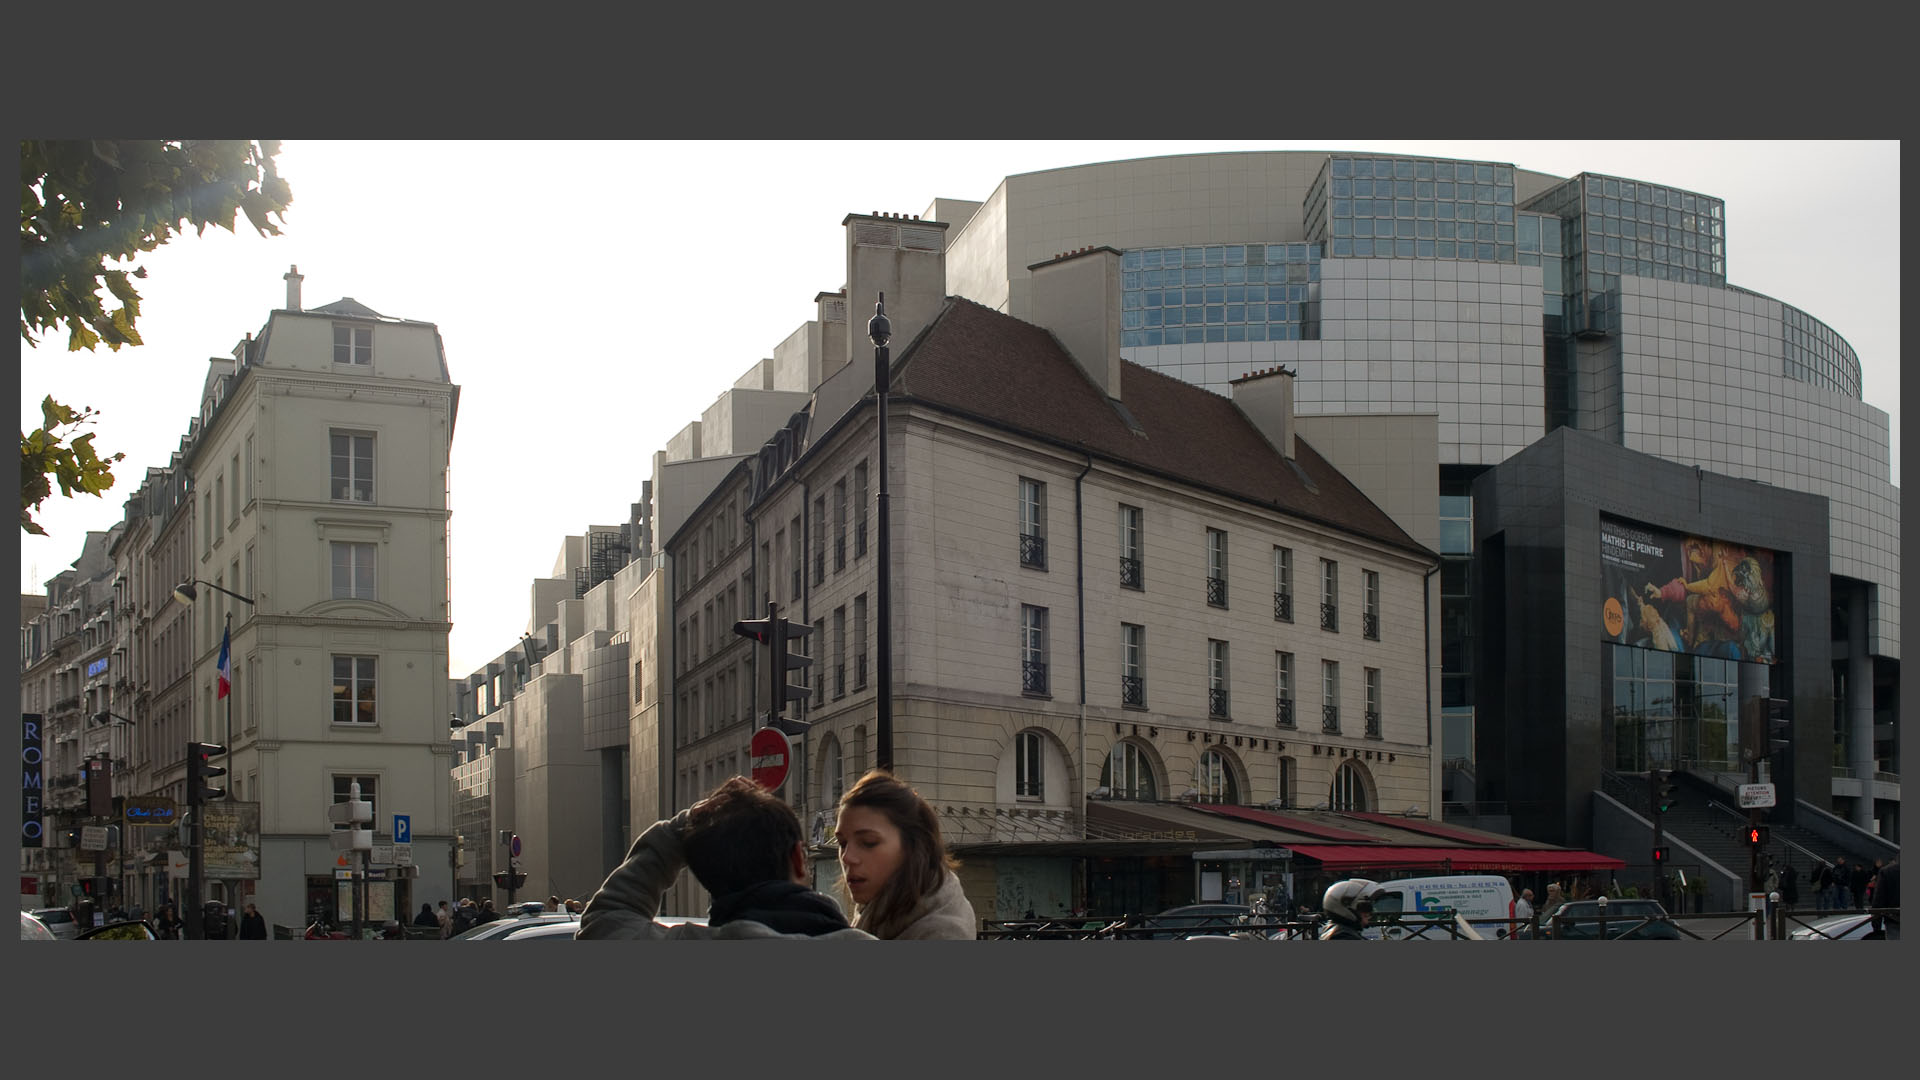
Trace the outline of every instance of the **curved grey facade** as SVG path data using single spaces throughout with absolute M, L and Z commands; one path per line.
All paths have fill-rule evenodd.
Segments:
M 1092 164 L 1009 176 L 982 204 L 936 202 L 948 219 L 947 290 L 1023 318 L 1030 316 L 1030 266 L 1084 246 L 1107 245 L 1138 256 L 1126 268 L 1123 356 L 1222 393 L 1242 373 L 1281 364 L 1297 370 L 1296 408 L 1302 416 L 1432 415 L 1438 420 L 1440 471 L 1434 501 L 1467 497 L 1474 478 L 1564 425 L 1669 461 L 1829 499 L 1831 592 L 1838 609 L 1834 638 L 1835 704 L 1834 807 L 1865 827 L 1897 818 L 1899 606 L 1898 491 L 1890 481 L 1888 414 L 1861 401 L 1859 358 L 1816 314 L 1733 285 L 1723 201 L 1642 178 L 1546 175 L 1509 164 L 1312 150 L 1171 156 Z M 1443 711 L 1456 721 L 1471 718 L 1471 641 L 1444 630 Z M 1445 552 L 1437 523 L 1453 511 L 1402 519 L 1414 537 Z

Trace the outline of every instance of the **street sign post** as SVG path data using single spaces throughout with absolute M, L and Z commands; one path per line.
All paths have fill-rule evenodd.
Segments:
M 1743 809 L 1769 808 L 1776 806 L 1776 786 L 1772 783 L 1739 784 L 1738 791 L 1739 806 Z
M 791 751 L 790 743 L 787 735 L 771 726 L 755 731 L 750 743 L 751 778 L 769 791 L 777 790 L 785 780 L 789 770 Z

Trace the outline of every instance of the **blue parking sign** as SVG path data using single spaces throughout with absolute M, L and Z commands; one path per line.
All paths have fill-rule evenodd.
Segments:
M 393 818 L 393 824 L 392 835 L 394 843 L 410 843 L 410 816 L 397 814 Z

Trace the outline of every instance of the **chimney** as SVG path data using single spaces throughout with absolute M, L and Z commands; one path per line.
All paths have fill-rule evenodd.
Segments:
M 1283 457 L 1290 460 L 1295 457 L 1294 382 L 1295 372 L 1282 366 L 1247 373 L 1230 382 L 1233 402 Z
M 1030 321 L 1051 331 L 1097 387 L 1113 400 L 1121 399 L 1121 252 L 1109 246 L 1081 248 L 1029 266 L 1031 277 Z
M 892 346 L 895 356 L 942 310 L 946 296 L 944 257 L 946 223 L 917 220 L 910 215 L 873 213 L 868 215 L 850 214 L 845 217 L 847 252 L 847 283 L 842 293 L 845 316 L 844 344 L 838 352 L 828 350 L 822 380 L 859 355 L 870 363 L 873 349 L 866 328 L 880 293 L 886 294 L 887 314 L 892 327 Z
M 282 277 L 287 281 L 287 292 L 286 309 L 292 311 L 303 311 L 301 301 L 301 283 L 304 277 L 297 271 L 297 265 L 290 265 L 290 271 Z

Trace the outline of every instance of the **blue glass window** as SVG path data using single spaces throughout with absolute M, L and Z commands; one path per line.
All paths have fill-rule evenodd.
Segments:
M 1401 220 L 1396 223 L 1395 236 L 1402 238 L 1410 238 L 1414 236 L 1415 222 L 1411 220 Z
M 1123 314 L 1123 328 L 1130 329 L 1136 329 L 1144 326 L 1143 312 L 1139 310 L 1125 310 Z
M 1434 176 L 1436 180 L 1453 180 L 1455 173 L 1455 164 L 1450 162 L 1434 162 Z
M 1414 182 L 1410 179 L 1404 180 L 1396 180 L 1394 192 L 1396 197 L 1407 198 L 1413 197 L 1414 193 Z
M 1442 258 L 1455 258 L 1455 245 L 1453 241 L 1442 239 L 1437 242 L 1437 255 Z
M 1205 283 L 1209 285 L 1223 284 L 1225 267 L 1209 265 L 1204 269 Z
M 1333 217 L 1343 217 L 1350 216 L 1352 212 L 1352 200 L 1348 199 L 1337 198 L 1332 200 L 1331 213 Z
M 1501 244 L 1497 246 L 1497 260 L 1504 262 L 1513 262 L 1515 253 L 1513 244 Z
M 1231 342 L 1246 341 L 1246 327 L 1243 325 L 1230 325 L 1226 327 L 1225 340 Z
M 1373 233 L 1373 223 L 1371 219 L 1356 219 L 1353 223 L 1355 235 L 1359 237 L 1371 237 Z
M 1161 249 L 1146 249 L 1141 252 L 1143 268 L 1150 271 L 1159 269 L 1163 266 Z
M 1428 258 L 1435 256 L 1435 241 L 1431 239 L 1419 239 L 1416 243 L 1416 253 L 1419 257 Z
M 1142 268 L 1142 253 L 1137 250 L 1132 250 L 1125 253 L 1123 257 L 1123 270 L 1133 270 Z
M 1353 196 L 1358 197 L 1371 197 L 1373 193 L 1373 183 L 1371 179 L 1362 179 L 1356 178 L 1353 182 Z
M 1262 323 L 1254 323 L 1244 327 L 1247 341 L 1264 341 L 1268 340 L 1266 324 Z
M 1203 323 L 1203 311 L 1202 307 L 1192 306 L 1185 308 L 1185 322 L 1190 325 L 1199 325 Z
M 1414 175 L 1414 166 L 1412 161 L 1406 160 L 1399 160 L 1394 163 L 1394 175 L 1399 178 L 1406 179 L 1411 179 Z
M 1538 253 L 1540 241 L 1540 220 L 1532 215 L 1524 215 L 1519 218 L 1517 225 L 1517 245 L 1520 251 Z
M 1433 178 L 1434 172 L 1434 163 L 1427 161 L 1420 161 L 1415 163 L 1415 174 L 1418 179 L 1423 180 L 1429 180 Z
M 1162 306 L 1164 293 L 1160 291 L 1149 291 L 1144 294 L 1145 301 L 1145 305 L 1150 308 L 1156 308 Z
M 1541 246 L 1543 254 L 1558 255 L 1562 254 L 1561 222 L 1556 218 L 1544 218 L 1542 222 Z
M 1129 310 L 1142 308 L 1144 304 L 1144 295 L 1138 292 L 1123 292 L 1123 309 Z
M 1205 247 L 1205 265 L 1209 267 L 1224 266 L 1224 247 L 1216 245 Z
M 1331 193 L 1333 197 L 1340 198 L 1349 197 L 1352 193 L 1352 182 L 1347 179 L 1334 179 L 1331 185 Z
M 1204 340 L 1209 343 L 1225 342 L 1224 326 L 1210 326 L 1205 329 L 1205 335 Z
M 1421 220 L 1417 222 L 1418 229 L 1415 235 L 1421 238 L 1432 239 L 1435 235 L 1435 223 L 1430 220 Z
M 1512 206 L 1496 206 L 1494 209 L 1494 220 L 1498 222 L 1506 222 L 1511 223 L 1514 219 L 1514 212 Z
M 1515 230 L 1513 225 L 1496 225 L 1494 228 L 1494 240 L 1501 242 L 1512 242 L 1515 238 Z
M 1264 301 L 1267 296 L 1267 289 L 1265 285 L 1248 285 L 1245 289 L 1245 299 L 1252 302 Z
M 1204 290 L 1202 302 L 1212 304 L 1225 303 L 1225 287 L 1211 287 Z M 1189 300 L 1194 299 L 1190 293 Z
M 1123 331 L 1122 340 L 1123 347 L 1143 347 L 1146 343 L 1145 332 L 1137 331 Z
M 1351 220 L 1343 218 L 1333 219 L 1331 226 L 1331 232 L 1333 237 L 1346 237 L 1351 235 Z M 1269 280 L 1278 280 L 1272 276 L 1274 272 L 1283 270 L 1281 266 L 1269 265 L 1268 270 Z
M 1246 319 L 1251 322 L 1265 322 L 1267 317 L 1267 306 L 1263 303 L 1247 304 L 1245 311 Z
M 1477 245 L 1476 253 L 1478 261 L 1493 261 L 1495 257 L 1495 246 L 1491 243 L 1481 243 Z
M 1449 220 L 1437 222 L 1438 238 L 1450 240 L 1455 237 L 1455 223 Z
M 1395 216 L 1402 218 L 1410 218 L 1414 216 L 1413 205 L 1411 198 L 1397 199 L 1395 203 Z
M 1122 278 L 1122 284 L 1123 290 L 1136 290 L 1142 287 L 1141 273 L 1136 271 L 1132 272 L 1123 271 Z
M 1373 240 L 1356 238 L 1353 242 L 1353 256 L 1358 257 L 1372 257 L 1374 252 Z
M 1228 266 L 1245 265 L 1248 249 L 1243 245 L 1228 245 L 1226 249 L 1226 263 Z
M 1375 159 L 1372 164 L 1374 177 L 1379 178 L 1392 178 L 1393 164 L 1390 160 L 1383 160 Z
M 1166 326 L 1180 326 L 1183 322 L 1183 308 L 1177 307 L 1170 307 L 1162 310 L 1163 321 Z
M 1350 175 L 1352 163 L 1350 159 L 1336 158 L 1331 160 L 1331 175 L 1335 177 L 1345 177 Z
M 1332 240 L 1332 248 L 1334 257 L 1351 257 L 1353 253 L 1353 239 L 1337 237 Z
M 1163 309 L 1153 308 L 1145 310 L 1145 325 L 1150 328 L 1155 327 L 1163 326 Z
M 1440 181 L 1435 183 L 1435 196 L 1440 199 L 1447 200 L 1453 200 L 1455 197 L 1455 191 L 1454 184 L 1450 182 Z
M 1493 167 L 1489 164 L 1478 164 L 1474 166 L 1474 177 L 1479 183 L 1490 184 L 1493 180 Z
M 1414 247 L 1415 241 L 1412 239 L 1396 239 L 1395 244 L 1395 252 L 1396 256 L 1410 258 L 1414 256 Z
M 1224 280 L 1230 284 L 1244 282 L 1249 269 L 1244 265 L 1228 265 L 1224 270 Z
M 1226 305 L 1225 310 L 1225 321 L 1229 323 L 1243 323 L 1246 319 L 1246 309 L 1244 305 Z
M 1436 215 L 1440 220 L 1449 221 L 1453 220 L 1455 216 L 1455 205 L 1453 202 L 1443 201 L 1436 204 Z

